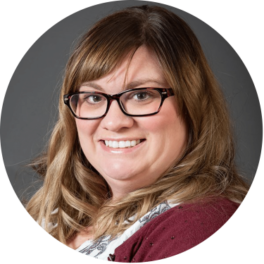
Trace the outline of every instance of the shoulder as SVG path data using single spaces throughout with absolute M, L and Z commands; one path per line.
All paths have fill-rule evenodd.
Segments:
M 167 211 L 157 217 L 143 227 L 115 250 L 116 261 L 120 261 L 124 262 L 129 261 L 141 262 L 162 259 L 181 253 L 197 245 L 209 237 L 225 224 L 227 220 L 231 217 L 238 207 L 239 205 L 226 199 L 220 198 L 188 204 L 182 204 Z

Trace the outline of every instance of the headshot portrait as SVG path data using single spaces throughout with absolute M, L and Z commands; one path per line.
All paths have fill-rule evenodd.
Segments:
M 236 50 L 218 32 L 197 17 L 167 3 L 147 1 L 112 1 L 83 8 L 59 21 L 38 38 L 21 59 L 10 80 L 3 100 L 1 118 L 1 146 L 6 180 L 12 186 L 18 209 L 16 218 L 19 224 L 20 214 L 25 214 L 29 223 L 42 235 L 27 242 L 30 254 L 31 244 L 41 243 L 42 236 L 49 241 L 87 261 L 146 262 L 175 258 L 193 250 L 199 250 L 199 246 L 219 233 L 232 221 L 239 223 L 238 211 L 242 210 L 254 184 L 262 147 L 262 124 L 261 107 L 253 79 Z M 233 239 L 238 233 L 230 228 L 225 239 Z M 246 234 L 249 227 L 243 226 Z

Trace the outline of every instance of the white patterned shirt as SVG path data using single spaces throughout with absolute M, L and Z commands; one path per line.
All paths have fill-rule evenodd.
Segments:
M 115 249 L 118 247 L 129 238 L 134 234 L 142 227 L 153 219 L 159 215 L 175 206 L 179 204 L 173 204 L 167 201 L 165 201 L 155 207 L 138 220 L 126 230 L 119 236 L 111 240 L 111 236 L 103 236 L 96 241 L 90 240 L 85 241 L 81 246 L 76 249 L 76 251 L 99 259 L 108 260 L 109 255 L 114 253 Z M 128 220 L 133 220 L 134 217 L 132 217 Z

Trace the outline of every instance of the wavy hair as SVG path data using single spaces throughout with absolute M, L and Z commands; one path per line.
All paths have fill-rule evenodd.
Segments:
M 42 225 L 45 218 L 45 229 L 58 240 L 66 244 L 77 232 L 84 231 L 88 227 L 93 227 L 94 239 L 107 235 L 117 236 L 130 226 L 133 222 L 124 223 L 131 215 L 136 215 L 134 222 L 156 205 L 167 199 L 182 203 L 210 197 L 221 196 L 240 203 L 246 195 L 248 188 L 237 172 L 234 160 L 234 146 L 231 125 L 224 97 L 207 62 L 199 42 L 191 29 L 183 20 L 173 13 L 163 8 L 154 6 L 140 6 L 128 8 L 113 14 L 97 22 L 82 38 L 72 54 L 67 64 L 59 102 L 59 118 L 51 136 L 47 151 L 33 162 L 32 167 L 45 178 L 43 186 L 31 199 L 27 205 L 27 209 L 31 216 Z M 79 142 L 74 118 L 63 102 L 63 95 L 72 92 L 76 92 L 83 82 L 97 79 L 113 71 L 117 66 L 128 54 L 132 54 L 131 60 L 136 50 L 143 44 L 155 53 L 163 69 L 168 84 L 173 88 L 180 114 L 187 124 L 189 133 L 188 143 L 182 156 L 173 167 L 168 169 L 158 180 L 151 185 L 130 193 L 121 200 L 111 203 L 111 190 L 105 180 L 91 165 L 82 152 Z

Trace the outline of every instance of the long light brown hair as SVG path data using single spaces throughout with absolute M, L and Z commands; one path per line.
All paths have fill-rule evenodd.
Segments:
M 27 205 L 27 210 L 40 225 L 45 218 L 45 227 L 47 231 L 61 242 L 65 243 L 77 233 L 86 227 L 93 226 L 94 238 L 109 234 L 115 236 L 129 227 L 132 223 L 124 225 L 123 221 L 136 214 L 135 221 L 160 202 L 169 199 L 179 202 L 189 202 L 207 197 L 213 197 L 222 196 L 239 203 L 243 200 L 247 192 L 247 186 L 237 173 L 234 161 L 234 146 L 230 121 L 225 101 L 222 93 L 207 62 L 198 40 L 190 28 L 183 20 L 173 13 L 161 7 L 142 6 L 125 9 L 109 16 L 96 23 L 83 37 L 75 49 L 67 64 L 64 80 L 61 90 L 59 105 L 59 118 L 52 134 L 46 153 L 37 159 L 32 165 L 44 178 L 44 185 L 32 198 Z M 181 115 L 188 127 L 189 135 L 188 143 L 184 152 L 177 164 L 170 168 L 153 184 L 130 193 L 121 200 L 111 203 L 111 190 L 104 179 L 91 165 L 82 152 L 79 142 L 74 118 L 63 102 L 63 95 L 72 92 L 76 92 L 83 82 L 97 79 L 113 71 L 122 60 L 129 54 L 133 54 L 143 44 L 155 53 L 163 69 L 168 84 L 174 89 L 176 101 Z

